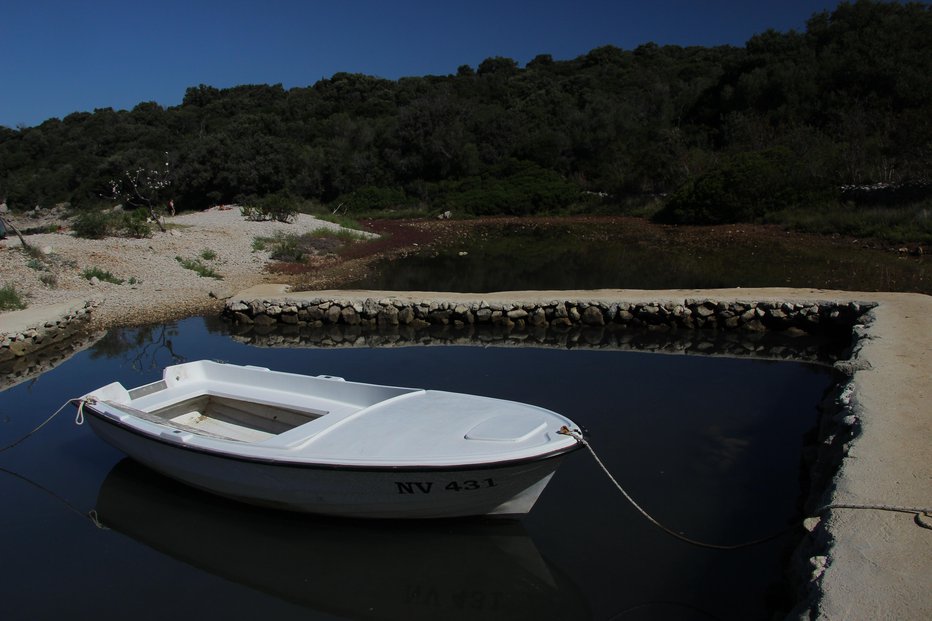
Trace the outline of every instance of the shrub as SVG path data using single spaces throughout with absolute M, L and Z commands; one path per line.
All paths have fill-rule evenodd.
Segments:
M 270 258 L 274 260 L 289 262 L 302 262 L 305 256 L 305 252 L 300 246 L 298 237 L 294 235 L 288 235 L 286 236 L 281 236 L 274 241 L 270 254 Z
M 101 239 L 119 233 L 126 236 L 137 238 L 152 237 L 152 228 L 145 210 L 141 209 L 136 209 L 131 211 L 121 212 L 100 211 L 96 210 L 83 212 L 77 216 L 72 225 L 72 229 L 77 237 L 89 239 Z
M 287 223 L 291 222 L 296 218 L 298 211 L 294 200 L 279 194 L 275 194 L 257 198 L 250 198 L 241 208 L 241 213 L 247 220 L 260 221 L 274 220 Z
M 400 188 L 367 186 L 358 189 L 348 194 L 342 195 L 333 202 L 345 212 L 351 211 L 360 212 L 405 208 L 417 204 L 417 199 L 410 197 Z
M 310 255 L 333 252 L 348 244 L 367 239 L 365 235 L 354 231 L 342 229 L 336 230 L 321 228 L 301 235 L 279 233 L 274 237 L 257 238 L 253 244 L 254 250 L 268 250 L 271 259 L 284 262 L 298 263 L 302 262 Z
M 723 159 L 716 167 L 688 181 L 669 198 L 665 205 L 654 217 L 655 221 L 680 224 L 718 224 L 760 221 L 766 214 L 804 204 L 820 203 L 830 198 L 829 194 L 819 188 L 815 180 L 803 172 L 798 159 L 788 149 L 777 148 L 764 151 L 739 153 Z
M 471 177 L 445 186 L 442 191 L 444 202 L 454 210 L 460 210 L 476 215 L 511 215 L 522 216 L 556 211 L 564 209 L 580 198 L 579 188 L 556 173 L 531 162 L 508 160 L 482 176 Z
M 115 276 L 110 272 L 97 267 L 86 268 L 82 273 L 82 275 L 85 279 L 90 280 L 95 277 L 99 280 L 119 285 L 123 284 L 124 280 Z
M 0 288 L 0 311 L 19 310 L 26 308 L 26 304 L 13 284 L 7 284 Z
M 144 209 L 136 209 L 132 211 L 124 213 L 122 218 L 121 227 L 122 232 L 129 237 L 140 238 L 147 238 L 152 236 L 152 229 L 151 225 L 148 221 L 148 215 Z
M 114 229 L 114 219 L 112 213 L 95 210 L 83 212 L 77 216 L 72 224 L 72 229 L 76 237 L 90 239 L 101 239 L 110 235 Z
M 185 259 L 179 256 L 176 256 L 176 260 L 186 269 L 192 270 L 201 277 L 205 277 L 214 278 L 219 280 L 224 278 L 209 266 L 205 265 L 198 259 Z

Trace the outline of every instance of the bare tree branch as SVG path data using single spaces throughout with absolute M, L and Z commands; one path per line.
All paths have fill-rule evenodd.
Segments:
M 10 223 L 10 221 L 0 216 L 0 220 L 6 228 L 8 228 L 14 232 L 18 237 L 21 243 L 24 248 L 30 248 L 30 246 L 25 240 L 23 236 L 17 228 Z

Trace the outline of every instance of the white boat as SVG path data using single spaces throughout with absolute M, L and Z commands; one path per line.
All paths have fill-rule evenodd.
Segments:
M 557 413 L 531 405 L 474 395 L 350 382 L 334 376 L 309 376 L 271 371 L 264 368 L 200 361 L 166 367 L 162 380 L 129 390 L 114 382 L 83 396 L 81 406 L 95 432 L 104 440 L 150 468 L 200 489 L 254 504 L 313 513 L 353 517 L 390 518 L 426 518 L 489 515 L 519 516 L 530 511 L 565 455 L 583 445 L 568 430 L 579 433 L 573 422 Z

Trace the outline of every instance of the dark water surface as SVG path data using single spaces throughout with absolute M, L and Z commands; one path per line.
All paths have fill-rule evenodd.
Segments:
M 96 618 L 101 619 L 223 618 L 228 619 L 767 619 L 790 604 L 784 572 L 798 533 L 738 552 L 703 549 L 673 539 L 642 519 L 611 485 L 584 451 L 569 456 L 530 515 L 520 521 L 462 520 L 404 524 L 327 519 L 256 509 L 187 489 L 130 462 L 95 437 L 87 426 L 76 427 L 71 407 L 35 435 L 0 456 L 0 560 L 0 619 Z M 132 387 L 158 379 L 165 364 L 206 358 L 308 374 L 335 374 L 352 380 L 476 393 L 532 403 L 564 413 L 586 429 L 594 447 L 629 492 L 662 522 L 695 538 L 720 543 L 742 542 L 778 531 L 796 520 L 804 476 L 803 447 L 817 419 L 816 405 L 835 379 L 828 367 L 799 363 L 579 349 L 450 346 L 275 349 L 254 347 L 233 341 L 217 321 L 194 317 L 174 324 L 113 331 L 99 343 L 39 377 L 0 393 L 0 446 L 6 446 L 35 427 L 66 400 L 115 380 Z M 93 510 L 106 530 L 81 516 Z
M 515 225 L 488 225 L 476 227 L 472 235 L 437 252 L 424 252 L 377 263 L 365 277 L 344 288 L 395 290 L 473 292 L 617 288 L 646 289 L 762 287 L 807 287 L 859 291 L 894 291 L 932 293 L 932 274 L 928 273 L 926 257 L 904 256 L 826 238 L 771 237 L 765 240 L 738 234 L 726 239 L 711 236 L 702 244 L 683 236 L 675 227 L 640 227 L 633 231 L 616 226 L 599 231 L 597 225 L 568 224 L 547 226 Z

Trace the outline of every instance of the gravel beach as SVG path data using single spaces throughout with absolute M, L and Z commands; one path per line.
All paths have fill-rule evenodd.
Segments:
M 270 253 L 253 249 L 254 238 L 275 236 L 279 232 L 299 235 L 319 228 L 340 229 L 337 225 L 301 213 L 292 223 L 247 221 L 237 208 L 216 207 L 202 212 L 189 213 L 167 218 L 168 233 L 161 233 L 156 226 L 151 237 L 138 239 L 111 237 L 99 240 L 79 239 L 69 231 L 28 235 L 25 240 L 38 253 L 34 256 L 22 251 L 21 242 L 11 230 L 0 244 L 0 286 L 12 285 L 28 305 L 27 309 L 80 300 L 99 302 L 93 320 L 101 326 L 130 325 L 184 316 L 219 308 L 222 300 L 240 290 L 267 281 L 270 276 L 266 269 Z M 182 265 L 178 258 L 199 261 L 223 278 L 203 277 Z M 92 282 L 83 276 L 84 271 L 93 268 L 108 272 L 124 283 Z M 23 229 L 36 225 L 27 219 L 6 214 L 15 227 Z M 274 280 L 281 281 L 282 275 L 275 275 Z

